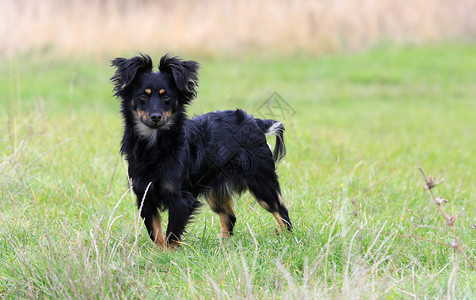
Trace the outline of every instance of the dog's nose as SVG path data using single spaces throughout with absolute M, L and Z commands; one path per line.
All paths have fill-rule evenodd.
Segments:
M 150 116 L 151 120 L 156 123 L 160 121 L 162 119 L 162 115 L 159 113 L 151 113 Z

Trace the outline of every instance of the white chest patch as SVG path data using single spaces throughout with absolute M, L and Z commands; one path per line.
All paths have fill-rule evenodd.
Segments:
M 141 139 L 149 141 L 148 142 L 148 146 L 150 147 L 154 144 L 156 143 L 159 129 L 153 129 L 149 127 L 144 124 L 139 120 L 136 120 L 134 128 L 135 132 L 139 135 Z

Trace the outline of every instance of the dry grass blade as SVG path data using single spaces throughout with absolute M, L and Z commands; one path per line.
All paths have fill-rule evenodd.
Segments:
M 445 211 L 443 206 L 441 205 L 444 199 L 441 199 L 435 196 L 433 192 L 433 188 L 443 182 L 443 180 L 436 182 L 432 176 L 427 177 L 418 162 L 416 162 L 418 170 L 419 170 L 426 184 L 425 187 L 430 193 L 433 200 L 437 206 L 441 214 L 445 220 L 447 224 L 450 229 L 450 231 L 453 236 L 454 240 L 451 244 L 451 246 L 459 251 L 464 257 L 469 264 L 470 264 L 474 271 L 476 271 L 476 266 L 469 258 L 462 247 L 459 237 L 455 233 L 453 226 L 459 215 L 455 217 L 448 215 Z

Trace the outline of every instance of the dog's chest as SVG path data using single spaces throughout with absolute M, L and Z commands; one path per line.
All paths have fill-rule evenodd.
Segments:
M 150 190 L 156 193 L 169 193 L 177 190 L 180 186 L 182 170 L 182 164 L 170 156 L 154 157 L 149 156 L 141 160 L 136 159 L 129 162 L 129 175 L 133 182 L 135 187 L 141 187 L 140 189 L 144 190 L 148 185 Z

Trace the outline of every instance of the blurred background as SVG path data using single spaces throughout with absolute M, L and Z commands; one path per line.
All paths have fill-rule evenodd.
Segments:
M 473 42 L 476 38 L 476 0 L 449 1 L 445 0 L 319 0 L 312 1 L 268 0 L 215 1 L 211 0 L 192 1 L 174 0 L 151 1 L 103 0 L 2 0 L 0 4 L 0 32 L 1 36 L 0 53 L 5 56 L 21 53 L 41 52 L 54 50 L 67 54 L 111 54 L 129 51 L 186 51 L 204 54 L 229 53 L 239 54 L 265 50 L 274 53 L 297 53 L 318 54 L 339 51 L 353 51 L 385 43 L 406 44 L 421 44 L 460 40 Z

